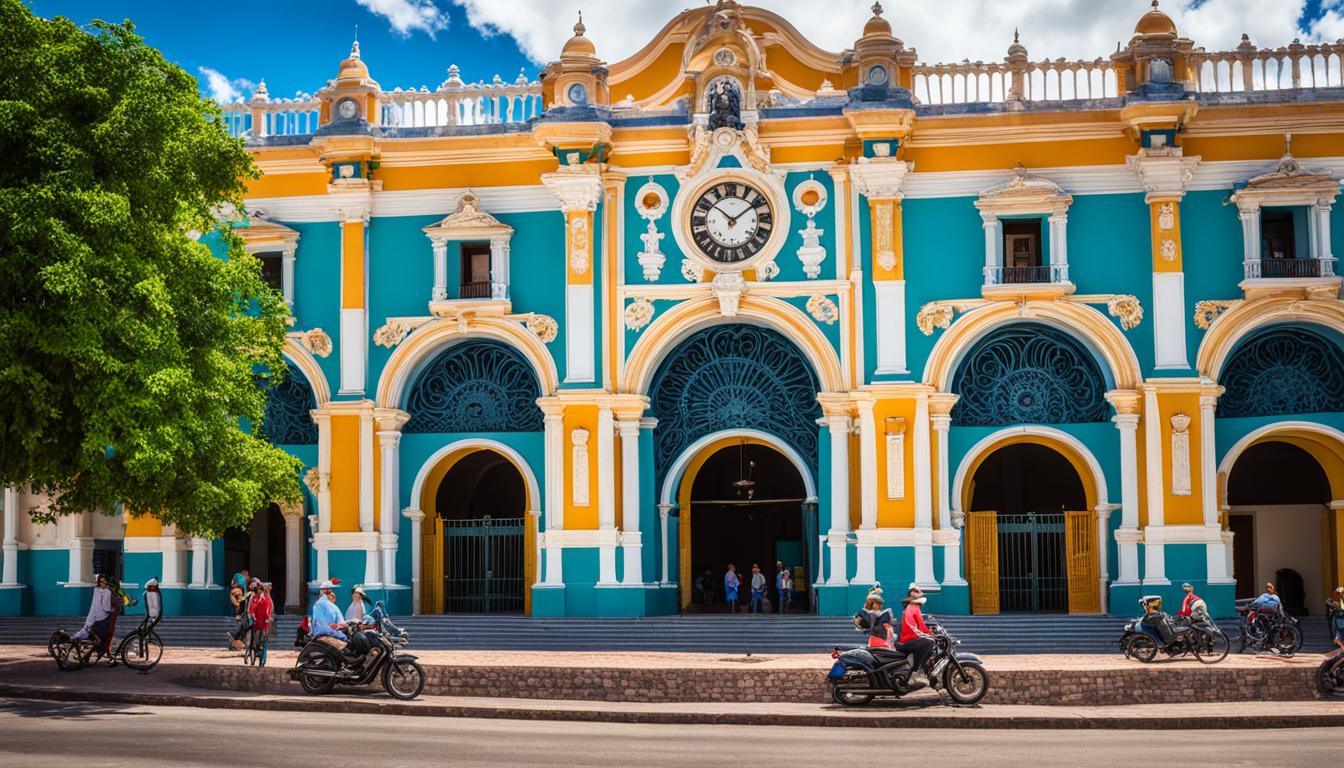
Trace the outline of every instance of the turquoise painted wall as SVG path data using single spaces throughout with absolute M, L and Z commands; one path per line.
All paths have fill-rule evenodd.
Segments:
M 294 329 L 304 331 L 320 327 L 332 338 L 333 353 L 325 358 L 317 358 L 318 364 L 326 376 L 330 391 L 335 395 L 339 387 L 341 243 L 339 223 L 334 222 L 307 223 L 283 222 L 289 227 L 300 233 L 295 263 L 294 315 L 296 319 Z

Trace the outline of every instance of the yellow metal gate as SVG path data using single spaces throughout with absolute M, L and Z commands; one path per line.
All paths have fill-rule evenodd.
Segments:
M 1068 607 L 1070 613 L 1100 613 L 1099 576 L 1099 567 L 1097 547 L 1097 530 L 1095 513 L 1087 511 L 1065 512 L 1066 522 L 1067 572 L 1068 580 Z
M 993 511 L 972 511 L 967 514 L 966 535 L 966 551 L 967 573 L 970 589 L 972 614 L 997 614 L 999 610 L 999 580 L 997 514 Z

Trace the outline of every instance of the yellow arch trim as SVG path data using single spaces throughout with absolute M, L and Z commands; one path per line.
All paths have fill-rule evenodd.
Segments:
M 434 521 L 433 529 L 435 537 L 440 534 L 436 504 L 438 488 L 449 471 L 460 461 L 468 455 L 483 451 L 492 453 L 508 462 L 515 470 L 522 481 L 524 493 L 524 517 L 529 518 L 528 512 L 541 500 L 532 498 L 528 469 L 518 464 L 513 457 L 487 446 L 464 446 L 447 454 L 439 460 L 425 477 L 418 501 L 420 510 L 424 513 L 424 520 Z M 532 585 L 536 580 L 537 569 L 535 520 L 524 519 L 524 614 L 531 616 Z M 443 569 L 441 545 L 437 550 L 438 556 L 436 563 L 421 557 L 421 585 L 428 583 L 427 578 L 439 579 Z M 441 612 L 441 600 L 438 605 L 435 612 Z M 420 613 L 427 612 L 422 604 Z M 422 538 L 426 535 L 422 524 Z
M 942 392 L 949 391 L 957 367 L 965 353 L 981 338 L 996 329 L 1016 323 L 1033 320 L 1056 328 L 1078 339 L 1100 356 L 1111 374 L 1115 389 L 1134 390 L 1143 380 L 1142 370 L 1133 348 L 1117 327 L 1097 309 L 1077 302 L 1061 301 L 1028 301 L 1023 304 L 1008 302 L 995 302 L 972 310 L 963 315 L 942 334 L 931 352 L 924 371 L 923 382 Z
M 1330 484 L 1333 500 L 1344 499 L 1344 444 L 1327 433 L 1291 424 L 1285 424 L 1278 427 L 1272 426 L 1249 442 L 1243 445 L 1239 443 L 1223 460 L 1223 470 L 1230 477 L 1243 453 L 1251 447 L 1270 442 L 1284 442 L 1305 450 L 1316 460 L 1326 474 Z M 1226 499 L 1219 500 L 1226 505 Z
M 550 395 L 557 389 L 559 381 L 556 365 L 545 345 L 540 339 L 517 322 L 498 318 L 470 318 L 462 322 L 454 318 L 439 318 L 415 330 L 395 350 L 384 367 L 379 379 L 376 397 L 378 407 L 399 408 L 402 399 L 419 365 L 446 346 L 473 338 L 493 339 L 505 343 L 518 350 L 530 364 L 537 376 L 542 395 Z
M 1250 334 L 1267 326 L 1288 323 L 1298 323 L 1323 326 L 1344 334 L 1344 305 L 1337 301 L 1319 301 L 1305 300 L 1298 296 L 1282 296 L 1244 302 L 1226 311 L 1212 323 L 1199 347 L 1196 364 L 1201 375 L 1213 381 L 1217 381 L 1227 360 L 1239 342 Z
M 1096 509 L 1100 496 L 1097 486 L 1098 480 L 1087 460 L 1070 445 L 1047 435 L 1027 433 L 1008 435 L 992 444 L 977 455 L 967 469 L 962 489 L 961 509 L 970 513 L 976 475 L 984 461 L 1004 447 L 1019 444 L 1035 444 L 1049 448 L 1060 454 L 1069 461 L 1083 485 L 1088 511 Z
M 287 337 L 281 353 L 303 373 L 314 393 L 316 405 L 319 408 L 330 401 L 330 386 L 315 357 L 295 339 Z
M 730 322 L 741 322 L 770 328 L 783 334 L 797 345 L 810 362 L 818 378 L 821 391 L 848 391 L 837 354 L 815 323 L 796 307 L 777 299 L 747 295 L 742 298 L 737 315 L 726 320 L 721 313 L 717 299 L 710 297 L 682 302 L 665 312 L 646 330 L 629 355 L 621 387 L 623 392 L 647 394 L 657 366 L 676 345 L 695 332 L 710 326 Z
M 689 606 L 691 598 L 693 579 L 691 572 L 691 535 L 692 513 L 691 495 L 695 479 L 705 463 L 722 449 L 745 444 L 764 446 L 773 450 L 777 450 L 774 446 L 761 439 L 745 435 L 721 438 L 703 447 L 685 468 L 678 486 L 677 501 L 679 511 L 678 524 L 680 600 L 680 606 L 683 611 Z

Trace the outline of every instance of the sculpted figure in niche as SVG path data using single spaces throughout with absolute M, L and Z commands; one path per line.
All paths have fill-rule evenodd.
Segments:
M 741 119 L 741 97 L 735 85 L 725 79 L 711 85 L 708 101 L 709 113 L 709 122 L 708 127 L 710 131 L 725 127 L 740 130 L 743 126 Z

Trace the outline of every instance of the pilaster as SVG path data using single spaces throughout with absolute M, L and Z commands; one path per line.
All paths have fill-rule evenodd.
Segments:
M 596 379 L 596 367 L 594 341 L 598 334 L 594 316 L 593 249 L 594 213 L 603 193 L 603 180 L 597 165 L 565 165 L 555 172 L 543 174 L 540 180 L 559 200 L 564 219 L 564 233 L 566 268 L 566 314 L 565 318 L 566 360 L 565 383 L 593 383 Z

